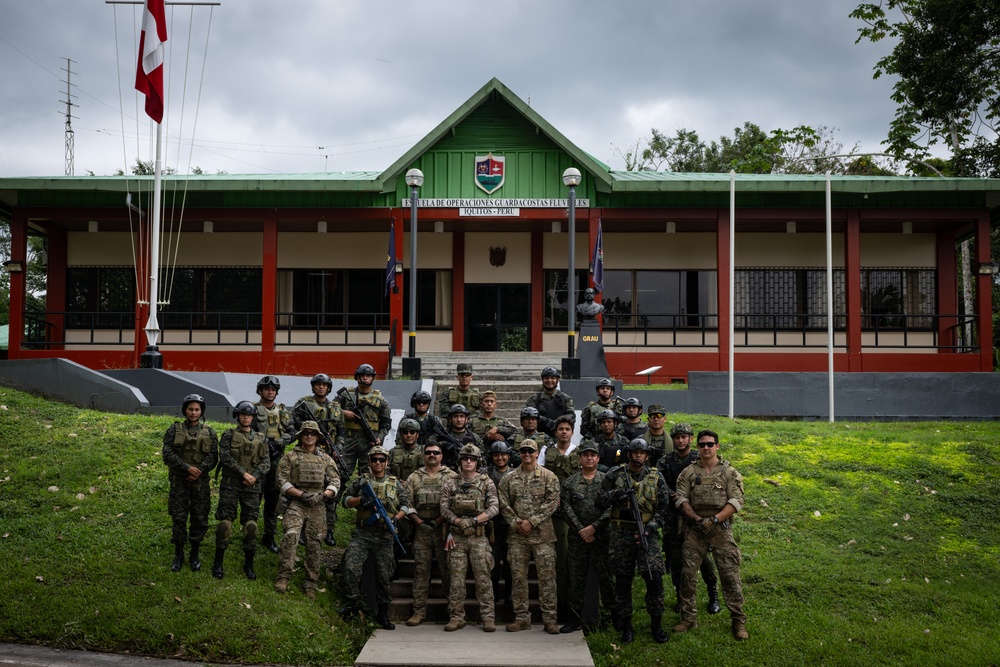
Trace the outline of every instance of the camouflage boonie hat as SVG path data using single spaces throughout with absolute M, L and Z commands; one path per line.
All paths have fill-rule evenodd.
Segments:
M 459 363 L 457 366 L 457 374 L 461 375 L 464 374 L 473 374 L 473 367 L 471 363 Z
M 314 432 L 318 435 L 322 435 L 320 429 L 317 423 L 314 421 L 308 420 L 310 421 L 304 421 L 296 435 L 296 439 L 300 441 L 302 434 L 308 431 Z
M 388 451 L 380 445 L 372 446 L 367 455 L 369 459 L 375 456 L 381 455 L 382 456 L 388 457 Z
M 529 438 L 522 441 L 518 446 L 519 449 L 530 449 L 537 452 L 538 450 L 538 445 L 535 440 Z
M 413 431 L 420 432 L 420 425 L 418 421 L 414 419 L 410 418 L 406 418 L 401 421 L 399 425 L 399 431 Z
M 491 390 L 486 390 L 481 393 L 480 398 L 481 399 L 489 397 L 497 398 L 497 395 L 495 391 Z
M 662 405 L 654 404 L 647 407 L 647 414 L 650 415 L 658 414 L 661 415 L 665 415 L 666 411 Z
M 672 426 L 670 430 L 670 436 L 673 437 L 679 435 L 692 435 L 694 434 L 692 426 L 686 423 L 677 423 Z
M 600 455 L 600 449 L 597 443 L 591 440 L 587 440 L 580 445 L 577 450 L 578 453 L 581 454 L 585 452 L 592 452 Z

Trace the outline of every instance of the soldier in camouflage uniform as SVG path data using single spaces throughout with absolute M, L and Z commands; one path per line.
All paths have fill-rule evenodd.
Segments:
M 508 557 L 508 540 L 509 526 L 501 513 L 497 513 L 490 525 L 492 532 L 492 549 L 494 560 L 494 568 L 491 576 L 495 600 L 503 599 L 509 602 L 511 598 L 512 578 L 510 563 Z M 511 463 L 511 451 L 506 442 L 498 442 L 491 444 L 487 473 L 498 489 L 502 479 L 515 468 Z M 501 577 L 505 583 L 501 593 L 500 582 Z
M 398 424 L 397 435 L 400 440 L 390 452 L 389 457 L 389 473 L 399 479 L 404 481 L 424 463 L 423 448 L 418 442 L 419 436 L 419 425 L 414 419 L 405 418 Z
M 444 434 L 439 432 L 434 434 L 429 438 L 428 443 L 435 443 L 443 449 L 443 464 L 454 470 L 458 470 L 458 453 L 461 447 L 466 444 L 473 444 L 482 449 L 482 441 L 477 435 L 468 430 L 467 426 L 469 415 L 468 409 L 463 404 L 457 404 L 451 407 L 447 420 L 447 428 Z
M 522 441 L 526 439 L 533 439 L 541 450 L 552 444 L 550 438 L 538 430 L 539 416 L 538 410 L 533 407 L 525 407 L 521 410 L 519 418 L 521 429 L 511 437 L 507 439 L 507 443 L 511 450 L 511 465 L 515 468 L 520 465 L 519 448 Z
M 600 430 L 596 417 L 605 410 L 613 410 L 620 418 L 623 414 L 622 399 L 614 395 L 615 391 L 614 381 L 603 377 L 596 383 L 596 391 L 598 395 L 598 400 L 589 402 L 581 412 L 581 421 L 580 430 L 582 439 L 590 439 L 596 436 Z
M 560 633 L 571 633 L 581 629 L 585 590 L 589 567 L 593 565 L 597 580 L 603 609 L 601 615 L 601 626 L 616 616 L 616 605 L 613 580 L 608 564 L 608 525 L 610 518 L 610 510 L 597 511 L 596 502 L 605 474 L 597 470 L 600 449 L 592 442 L 585 442 L 576 450 L 582 466 L 580 471 L 568 477 L 561 487 L 561 503 L 557 516 L 561 515 L 570 526 L 569 545 L 566 569 L 569 577 L 567 605 L 569 614 L 568 622 L 560 629 Z
M 252 581 L 256 579 L 253 564 L 256 548 L 257 521 L 261 501 L 262 481 L 271 467 L 267 444 L 262 436 L 252 428 L 257 415 L 257 407 L 249 401 L 240 401 L 234 408 L 233 415 L 237 420 L 237 427 L 224 432 L 220 442 L 220 465 L 222 476 L 215 518 L 220 522 L 217 528 L 215 557 L 212 573 L 214 578 L 220 579 L 224 577 L 224 557 L 238 511 L 242 528 L 245 576 Z
M 291 452 L 284 455 L 278 464 L 277 481 L 279 489 L 287 504 L 283 514 L 283 534 L 280 545 L 280 561 L 274 589 L 279 593 L 285 593 L 295 566 L 296 552 L 300 533 L 304 533 L 306 538 L 306 557 L 304 563 L 306 578 L 303 587 L 305 595 L 314 600 L 320 572 L 321 529 L 325 524 L 326 501 L 336 496 L 340 488 L 340 480 L 335 462 L 319 448 L 320 428 L 315 421 L 305 421 L 296 435 L 298 443 Z
M 665 428 L 666 419 L 664 406 L 654 404 L 647 407 L 647 421 L 648 429 L 643 437 L 650 446 L 649 458 L 647 465 L 651 468 L 656 468 L 659 462 L 666 452 L 670 451 L 673 447 L 670 437 Z M 671 480 L 667 479 L 668 487 L 673 488 Z
M 462 404 L 468 409 L 470 414 L 479 411 L 481 398 L 479 389 L 471 386 L 473 375 L 473 368 L 471 363 L 460 363 L 457 367 L 457 372 L 456 376 L 457 386 L 445 387 L 439 391 L 437 399 L 437 408 L 438 414 L 443 420 L 448 417 L 451 407 L 457 404 Z
M 555 533 L 551 518 L 559 504 L 559 483 L 554 473 L 537 464 L 538 446 L 534 440 L 526 439 L 520 443 L 521 465 L 501 480 L 499 494 L 501 511 L 511 529 L 508 536 L 509 552 L 513 578 L 513 601 L 515 621 L 506 626 L 507 631 L 514 632 L 531 628 L 528 600 L 528 578 L 529 562 L 534 559 L 539 587 L 539 598 L 545 633 L 558 634 L 555 559 Z
M 542 449 L 538 460 L 540 464 L 555 474 L 561 486 L 569 476 L 579 471 L 581 466 L 579 456 L 575 450 L 576 446 L 572 441 L 574 430 L 574 423 L 564 414 L 555 420 L 555 442 L 549 446 Z M 567 562 L 568 539 L 570 532 L 570 525 L 558 511 L 553 518 L 553 524 L 556 535 L 556 554 L 557 598 L 559 602 L 559 615 L 565 618 L 569 581 Z
M 337 400 L 344 411 L 346 441 L 343 456 L 344 465 L 348 475 L 354 475 L 356 465 L 360 472 L 364 471 L 369 449 L 374 446 L 381 446 L 391 427 L 391 412 L 389 404 L 379 391 L 372 388 L 376 375 L 373 367 L 368 364 L 360 364 L 354 374 L 357 385 L 353 392 L 346 387 L 337 391 Z M 359 419 L 365 419 L 375 437 L 375 442 L 370 442 L 360 423 Z
M 291 412 L 282 404 L 275 402 L 281 386 L 279 378 L 269 375 L 261 378 L 258 382 L 256 391 L 260 399 L 255 405 L 256 415 L 253 428 L 264 437 L 268 447 L 270 465 L 266 476 L 262 483 L 264 526 L 262 545 L 274 553 L 279 553 L 279 549 L 275 541 L 278 514 L 277 509 L 280 498 L 280 494 L 276 482 L 277 466 L 286 448 L 295 438 L 295 427 Z
M 388 452 L 378 444 L 368 451 L 368 470 L 351 482 L 345 489 L 342 502 L 345 507 L 357 510 L 356 525 L 344 555 L 341 571 L 345 605 L 339 612 L 346 617 L 353 615 L 363 609 L 360 585 L 365 561 L 371 554 L 376 560 L 376 592 L 377 610 L 375 616 L 376 622 L 382 629 L 393 630 L 396 626 L 389 620 L 388 611 L 390 601 L 390 582 L 395 566 L 393 554 L 393 537 L 376 512 L 376 500 L 363 493 L 362 488 L 369 484 L 390 518 L 395 524 L 409 512 L 410 506 L 408 493 L 399 479 L 387 473 Z
M 403 419 L 414 419 L 419 426 L 418 444 L 425 445 L 437 426 L 445 428 L 444 424 L 440 418 L 430 413 L 431 396 L 427 391 L 419 390 L 412 394 L 410 404 L 412 409 L 404 413 Z M 400 433 L 397 429 L 396 442 L 397 447 L 402 441 Z
M 496 393 L 491 390 L 487 390 L 482 393 L 480 401 L 480 411 L 472 416 L 469 421 L 469 429 L 479 437 L 487 449 L 495 442 L 503 442 L 516 433 L 517 427 L 506 419 L 496 414 L 498 403 Z
M 712 552 L 722 585 L 723 597 L 731 615 L 731 625 L 734 638 L 739 641 L 747 639 L 746 616 L 743 610 L 744 599 L 739 569 L 742 560 L 740 551 L 732 535 L 732 518 L 744 505 L 743 477 L 728 462 L 718 457 L 718 434 L 709 430 L 701 430 L 697 436 L 699 460 L 683 470 L 678 477 L 675 505 L 680 509 L 688 524 L 682 551 L 683 566 L 681 579 L 682 621 L 673 628 L 673 632 L 685 632 L 697 627 L 697 611 L 695 603 L 695 594 L 698 570 L 708 551 Z
M 597 445 L 601 453 L 599 465 L 602 472 L 606 472 L 621 462 L 621 456 L 627 448 L 629 441 L 615 431 L 618 423 L 616 414 L 610 410 L 606 410 L 598 414 L 599 433 L 589 441 Z
M 530 396 L 526 402 L 526 407 L 533 407 L 539 411 L 539 429 L 548 436 L 554 437 L 555 422 L 556 418 L 565 415 L 571 418 L 575 426 L 575 409 L 572 397 L 557 388 L 562 373 L 555 366 L 547 366 L 541 371 L 542 390 Z
M 691 448 L 694 433 L 692 427 L 685 423 L 676 423 L 671 427 L 669 435 L 672 441 L 670 453 L 661 458 L 656 466 L 671 489 L 676 489 L 678 477 L 683 470 L 698 460 L 698 453 Z M 681 514 L 674 504 L 676 496 L 672 494 L 668 520 L 663 532 L 663 550 L 676 594 L 675 612 L 681 611 L 681 593 L 682 549 L 686 527 Z M 711 615 L 721 613 L 717 587 L 717 578 L 710 559 L 705 558 L 702 563 L 700 570 L 707 587 L 709 600 L 708 611 Z M 657 420 L 650 414 L 651 431 L 656 423 L 663 420 Z
M 342 452 L 345 445 L 345 418 L 340 405 L 329 396 L 333 385 L 332 380 L 328 375 L 320 373 L 315 375 L 311 380 L 313 395 L 304 397 L 298 400 L 293 409 L 294 424 L 298 428 L 306 421 L 315 421 L 321 430 L 320 448 L 338 464 L 338 473 L 345 484 L 350 474 L 342 464 L 343 458 Z M 335 534 L 337 518 L 337 504 L 338 498 L 334 497 L 326 501 L 326 533 L 323 542 L 329 546 L 336 545 Z
M 456 472 L 442 465 L 442 448 L 437 444 L 429 443 L 423 449 L 425 465 L 410 475 L 406 481 L 407 494 L 411 502 L 407 517 L 410 523 L 416 527 L 412 552 L 414 563 L 413 588 L 413 612 L 406 625 L 413 627 L 421 624 L 427 616 L 426 606 L 433 559 L 437 560 L 440 579 L 447 592 L 449 584 L 448 556 L 445 550 L 445 535 L 447 531 L 444 520 L 441 516 L 441 494 L 445 481 L 459 476 Z
M 624 420 L 618 425 L 617 430 L 626 440 L 630 441 L 636 438 L 641 438 L 645 440 L 648 427 L 646 423 L 641 420 L 643 406 L 642 402 L 638 398 L 630 397 L 623 402 Z
M 199 550 L 207 530 L 211 499 L 209 472 L 216 466 L 218 459 L 218 441 L 213 429 L 201 421 L 205 406 L 205 400 L 198 394 L 188 394 L 182 402 L 182 412 L 185 418 L 184 422 L 176 422 L 167 429 L 163 438 L 162 459 L 169 469 L 169 485 L 168 510 L 172 520 L 172 542 L 175 547 L 175 556 L 171 566 L 173 573 L 180 570 L 184 560 L 184 544 L 190 540 L 191 547 L 189 563 L 192 571 L 198 571 L 201 566 Z M 190 517 L 190 534 L 186 527 Z
M 441 497 L 441 516 L 450 527 L 452 545 L 448 556 L 450 573 L 449 602 L 450 620 L 443 630 L 454 631 L 465 627 L 465 581 L 467 566 L 471 566 L 484 632 L 495 632 L 494 597 L 491 576 L 494 560 L 485 530 L 487 523 L 499 512 L 497 489 L 487 474 L 477 472 L 482 452 L 476 445 L 467 444 L 460 451 L 461 475 L 446 480 Z
M 650 617 L 652 639 L 658 643 L 666 642 L 670 636 L 661 627 L 664 608 L 662 578 L 665 572 L 657 531 L 663 527 L 669 502 L 669 490 L 661 474 L 647 467 L 648 445 L 642 438 L 629 442 L 626 464 L 612 468 L 605 476 L 597 503 L 599 509 L 611 508 L 611 532 L 609 542 L 609 558 L 612 572 L 615 576 L 615 591 L 619 617 L 617 626 L 624 644 L 630 643 L 634 638 L 632 623 L 632 583 L 637 568 L 646 585 L 645 605 Z M 641 522 L 636 522 L 629 492 L 635 495 Z

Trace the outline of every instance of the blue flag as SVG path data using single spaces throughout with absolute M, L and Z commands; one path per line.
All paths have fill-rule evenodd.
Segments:
M 599 292 L 603 291 L 603 250 L 602 225 L 600 217 L 598 227 L 596 242 L 594 247 L 591 265 L 591 272 L 595 289 Z
M 388 248 L 385 281 L 386 288 L 385 295 L 388 296 L 391 289 L 395 288 L 396 284 L 396 252 L 394 228 L 394 219 L 390 218 L 390 236 Z

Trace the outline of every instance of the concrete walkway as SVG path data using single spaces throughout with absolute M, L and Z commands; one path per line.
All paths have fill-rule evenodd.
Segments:
M 560 635 L 549 635 L 544 632 L 541 624 L 534 624 L 530 630 L 510 634 L 500 624 L 495 633 L 483 633 L 481 625 L 469 625 L 460 631 L 445 633 L 442 624 L 426 623 L 417 627 L 408 627 L 399 623 L 393 631 L 377 630 L 364 647 L 355 663 L 355 667 L 442 667 L 457 666 L 508 667 L 512 665 L 523 667 L 595 667 L 582 632 Z
M 145 665 L 149 667 L 191 667 L 195 662 L 145 657 L 124 654 L 102 653 L 78 650 L 69 650 L 57 649 L 41 646 L 6 643 L 0 643 L 0 667 L 16 666 L 21 667 L 132 667 L 136 665 Z

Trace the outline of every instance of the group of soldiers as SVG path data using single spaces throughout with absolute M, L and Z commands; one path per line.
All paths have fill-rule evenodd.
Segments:
M 286 592 L 300 538 L 306 542 L 304 593 L 314 598 L 319 575 L 320 541 L 335 544 L 336 502 L 356 511 L 356 526 L 340 567 L 345 616 L 365 612 L 360 589 L 364 564 L 370 555 L 376 560 L 376 624 L 389 630 L 390 583 L 398 557 L 407 547 L 414 559 L 412 627 L 425 621 L 432 564 L 436 561 L 449 602 L 448 632 L 465 627 L 466 574 L 472 572 L 483 630 L 495 632 L 495 604 L 502 599 L 512 604 L 515 619 L 505 627 L 512 632 L 531 628 L 528 600 L 528 564 L 535 563 L 544 631 L 565 634 L 582 629 L 584 591 L 589 568 L 596 572 L 602 606 L 600 625 L 614 624 L 624 643 L 633 641 L 631 590 L 636 572 L 644 580 L 652 639 L 665 643 L 663 577 L 669 570 L 682 620 L 672 629 L 678 633 L 697 628 L 696 580 L 699 570 L 708 587 L 709 613 L 720 613 L 716 575 L 706 557 L 712 551 L 736 640 L 747 638 L 739 569 L 740 553 L 731 533 L 732 516 L 743 507 L 742 477 L 718 455 L 718 435 L 708 429 L 695 434 L 688 424 L 674 424 L 667 433 L 665 409 L 651 404 L 643 422 L 641 401 L 617 398 L 612 380 L 598 380 L 596 398 L 581 411 L 581 444 L 572 443 L 577 418 L 571 396 L 559 390 L 560 371 L 553 366 L 542 369 L 542 389 L 528 398 L 517 426 L 497 415 L 498 395 L 472 387 L 473 366 L 459 363 L 455 385 L 439 391 L 435 416 L 429 392 L 415 391 L 390 449 L 382 445 L 391 427 L 389 405 L 373 387 L 375 370 L 364 363 L 355 371 L 356 388 L 343 388 L 331 398 L 332 380 L 322 373 L 311 378 L 313 395 L 300 399 L 291 411 L 276 403 L 278 379 L 267 375 L 258 382 L 258 403 L 240 402 L 233 411 L 238 425 L 225 433 L 217 449 L 213 431 L 199 420 L 205 404 L 196 394 L 183 400 L 184 421 L 171 426 L 164 438 L 164 459 L 171 467 L 171 512 L 174 518 L 175 572 L 183 565 L 185 541 L 191 541 L 190 567 L 198 569 L 198 547 L 207 530 L 208 474 L 219 458 L 223 475 L 217 517 L 215 576 L 223 577 L 222 562 L 238 507 L 241 513 L 246 576 L 253 578 L 257 509 L 264 494 L 265 522 L 262 544 L 282 555 L 275 590 Z M 278 515 L 283 516 L 280 546 L 274 544 Z M 186 516 L 191 516 L 190 537 L 185 534 Z

